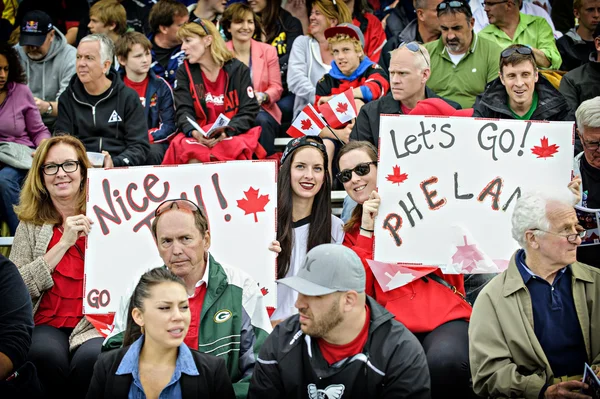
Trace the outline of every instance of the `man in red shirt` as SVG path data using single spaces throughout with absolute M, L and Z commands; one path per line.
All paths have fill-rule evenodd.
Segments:
M 250 385 L 248 399 L 261 398 L 284 398 L 288 399 L 305 398 L 308 391 L 308 398 L 376 398 L 431 398 L 430 377 L 425 355 L 419 342 L 412 333 L 374 300 L 365 294 L 365 272 L 360 259 L 351 249 L 335 244 L 323 244 L 309 251 L 302 267 L 296 276 L 276 281 L 298 291 L 298 298 L 296 303 L 299 313 L 278 324 L 262 346 Z

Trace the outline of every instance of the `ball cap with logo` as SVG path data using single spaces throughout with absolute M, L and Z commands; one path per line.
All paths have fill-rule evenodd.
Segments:
M 36 10 L 26 13 L 21 23 L 19 44 L 22 46 L 33 46 L 40 47 L 44 42 L 48 33 L 52 30 L 53 26 L 51 18 L 45 12 Z
M 310 250 L 296 276 L 284 278 L 275 282 L 285 285 L 301 294 L 308 296 L 319 296 L 339 292 L 355 291 L 360 293 L 365 291 L 366 277 L 364 268 L 360 259 L 356 253 L 343 245 L 333 244 L 322 244 Z

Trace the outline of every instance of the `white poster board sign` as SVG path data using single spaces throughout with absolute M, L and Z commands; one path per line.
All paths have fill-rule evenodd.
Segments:
M 88 191 L 87 214 L 94 222 L 87 243 L 85 269 L 84 314 L 104 314 L 116 312 L 122 296 L 133 287 L 141 274 L 150 269 L 164 264 L 158 253 L 150 228 L 156 208 L 165 200 L 184 197 L 198 204 L 203 204 L 208 216 L 211 241 L 210 254 L 221 264 L 236 267 L 246 272 L 256 280 L 265 295 L 266 306 L 276 306 L 276 258 L 274 253 L 268 250 L 270 243 L 276 238 L 277 170 L 275 161 L 236 161 L 232 162 L 156 167 L 145 167 L 110 169 L 90 169 L 88 175 Z
M 511 235 L 511 217 L 515 202 L 524 190 L 545 189 L 565 189 L 571 178 L 573 153 L 574 124 L 570 122 L 541 122 L 393 115 L 381 116 L 378 174 L 378 191 L 381 197 L 381 204 L 376 222 L 374 259 L 378 261 L 393 263 L 399 262 L 438 266 L 446 273 L 484 273 L 497 272 L 505 269 L 512 254 L 519 247 Z

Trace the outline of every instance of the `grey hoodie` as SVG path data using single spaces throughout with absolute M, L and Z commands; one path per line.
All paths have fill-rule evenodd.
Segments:
M 39 98 L 46 101 L 58 101 L 59 96 L 67 87 L 72 76 L 75 72 L 76 54 L 76 49 L 67 43 L 65 36 L 58 29 L 54 28 L 55 34 L 54 38 L 48 53 L 42 60 L 36 61 L 30 59 L 25 53 L 19 44 L 15 47 L 19 53 L 22 65 L 27 76 L 28 86 L 35 97 Z M 55 121 L 56 117 L 41 115 L 45 125 L 51 128 Z

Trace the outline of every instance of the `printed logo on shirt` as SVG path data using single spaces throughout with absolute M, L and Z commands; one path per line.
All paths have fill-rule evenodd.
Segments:
M 224 309 L 217 312 L 216 312 L 213 318 L 214 322 L 217 323 L 222 323 L 228 320 L 232 317 L 232 313 L 230 310 Z
M 118 114 L 116 110 L 113 110 L 113 111 L 108 121 L 108 123 L 110 123 L 121 122 L 122 120 L 120 116 Z
M 157 95 L 155 92 L 151 97 L 149 106 L 151 107 L 155 107 L 157 104 Z
M 207 103 L 211 103 L 220 106 L 224 104 L 224 96 L 223 94 L 219 96 L 214 96 L 210 93 L 207 93 L 205 97 L 205 102 Z
M 287 49 L 286 40 L 287 39 L 286 32 L 283 32 L 273 40 L 271 44 L 272 46 L 276 47 L 279 56 L 280 56 L 287 53 Z
M 337 384 L 331 385 L 324 389 L 318 389 L 315 384 L 309 384 L 308 389 L 309 399 L 338 399 L 342 398 L 345 388 L 345 386 L 341 384 Z
M 254 98 L 254 91 L 252 87 L 253 86 L 248 86 L 247 89 L 247 93 L 250 98 Z
M 144 97 L 139 97 L 141 104 L 145 109 L 146 103 L 145 105 L 146 101 L 146 98 Z

